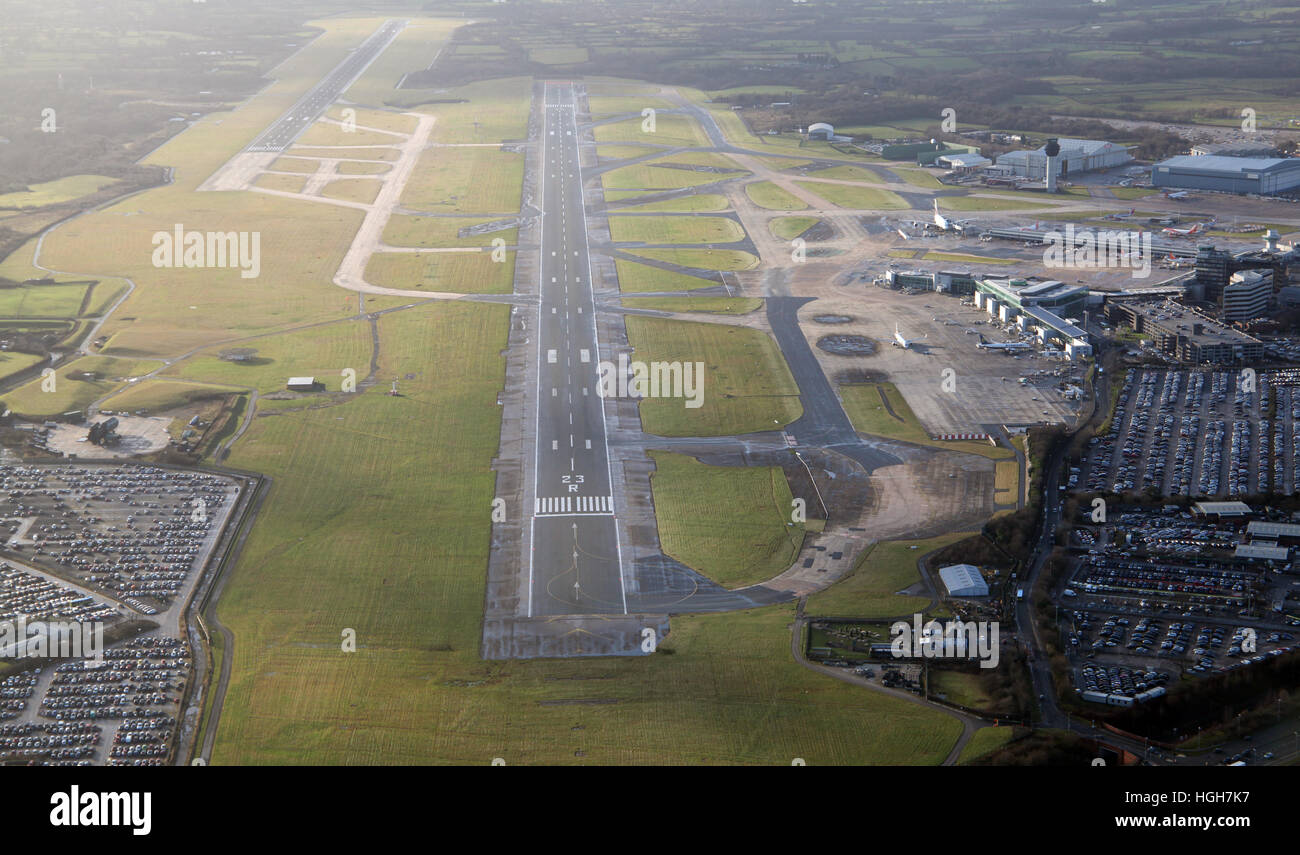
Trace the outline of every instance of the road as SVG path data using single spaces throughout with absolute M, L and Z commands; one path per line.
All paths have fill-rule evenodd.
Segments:
M 352 52 L 322 80 L 304 95 L 275 122 L 259 135 L 245 150 L 251 152 L 282 152 L 289 146 L 331 106 L 388 46 L 406 26 L 408 22 L 403 20 L 389 20 Z
M 603 402 L 598 389 L 599 350 L 582 184 L 575 97 L 572 83 L 545 84 L 541 180 L 542 218 L 539 312 L 537 335 L 536 444 L 528 577 L 527 616 L 574 614 L 628 614 L 628 609 L 612 485 Z

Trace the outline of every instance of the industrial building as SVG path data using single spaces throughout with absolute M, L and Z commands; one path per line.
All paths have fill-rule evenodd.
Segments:
M 959 597 L 983 597 L 989 595 L 989 587 L 977 568 L 969 564 L 958 564 L 940 568 L 939 574 L 950 596 Z
M 1300 186 L 1300 158 L 1279 158 L 1237 157 L 1217 155 L 1180 155 L 1157 163 L 1152 169 L 1152 184 L 1156 187 L 1195 189 L 1244 194 L 1275 195 Z
M 1059 164 L 1055 174 L 1064 178 L 1072 173 L 1081 173 L 1118 166 L 1134 161 L 1127 147 L 1106 141 L 1065 138 L 1060 138 L 1055 140 L 1061 151 L 1056 157 Z M 1021 150 L 1008 152 L 998 157 L 996 163 L 999 171 L 1031 180 L 1045 180 L 1047 176 L 1048 148 L 1050 142 L 1035 150 Z
M 1206 315 L 1168 299 L 1152 300 L 1108 300 L 1105 305 L 1106 318 L 1113 324 L 1131 327 L 1142 336 L 1151 338 L 1160 352 L 1186 364 L 1233 364 L 1258 360 L 1264 356 L 1264 343 L 1256 338 L 1227 326 Z

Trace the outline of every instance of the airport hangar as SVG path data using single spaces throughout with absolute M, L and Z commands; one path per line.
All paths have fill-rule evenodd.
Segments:
M 1152 167 L 1152 184 L 1156 187 L 1178 188 L 1261 195 L 1274 195 L 1300 186 L 1300 158 L 1278 158 L 1236 157 L 1213 155 L 1181 155 L 1161 161 Z

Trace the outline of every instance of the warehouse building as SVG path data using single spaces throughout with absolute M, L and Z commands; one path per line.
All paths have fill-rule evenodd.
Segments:
M 1190 151 L 1191 156 L 1263 157 L 1272 157 L 1275 153 L 1275 148 L 1270 143 L 1242 141 L 1238 142 L 1210 143 L 1194 146 Z
M 941 568 L 939 574 L 947 589 L 949 595 L 955 597 L 983 597 L 989 595 L 989 587 L 976 566 L 968 564 L 958 564 Z
M 836 138 L 833 126 L 827 123 L 820 122 L 811 124 L 807 129 L 807 138 L 810 140 L 817 140 L 830 141 Z
M 1128 147 L 1105 141 L 1068 138 L 1057 138 L 1059 148 L 1057 175 L 1064 178 L 1073 173 L 1081 173 L 1123 165 L 1133 161 Z M 1031 180 L 1046 180 L 1048 157 L 1044 146 L 1034 150 L 1021 150 L 1008 152 L 998 157 L 996 163 L 1000 172 Z
M 963 174 L 980 170 L 992 164 L 992 160 L 977 153 L 955 153 L 953 154 L 944 154 L 937 157 L 935 161 L 937 165 L 958 173 Z
M 1170 158 L 1155 165 L 1152 169 L 1152 185 L 1158 187 L 1195 189 L 1244 194 L 1275 195 L 1300 186 L 1300 158 L 1235 157 L 1216 155 L 1184 155 Z
M 1144 337 L 1151 338 L 1159 351 L 1185 364 L 1233 364 L 1261 359 L 1264 355 L 1264 343 L 1258 339 L 1227 326 L 1206 315 L 1168 299 L 1152 300 L 1107 300 L 1105 311 L 1107 319 L 1117 326 L 1128 326 Z

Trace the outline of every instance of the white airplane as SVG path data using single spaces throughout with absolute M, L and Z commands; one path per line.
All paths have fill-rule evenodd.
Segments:
M 1114 221 L 1119 221 L 1126 220 L 1135 215 L 1135 209 L 1131 207 L 1130 211 L 1125 214 L 1115 213 L 1104 216 L 1104 219 Z
M 986 340 L 984 336 L 980 333 L 979 337 L 980 341 L 977 345 L 979 349 L 1003 351 L 1008 352 L 1022 351 L 1031 349 L 1033 345 L 1022 342 L 990 342 Z
M 1166 191 L 1164 194 L 1166 198 L 1173 199 L 1183 199 L 1188 198 L 1188 191 L 1182 191 L 1170 192 Z
M 958 221 L 950 220 L 941 214 L 938 207 L 938 199 L 933 199 L 933 222 L 936 227 L 945 232 L 956 232 L 961 233 L 974 220 L 962 220 Z
M 894 339 L 893 345 L 905 349 L 911 349 L 916 343 L 924 338 L 920 339 L 908 339 L 901 334 L 897 324 Z
M 1185 229 L 1170 227 L 1162 229 L 1162 234 L 1177 237 L 1190 237 L 1199 233 L 1206 224 L 1204 223 L 1198 223 L 1189 228 Z

